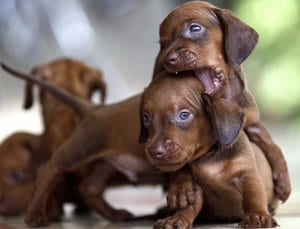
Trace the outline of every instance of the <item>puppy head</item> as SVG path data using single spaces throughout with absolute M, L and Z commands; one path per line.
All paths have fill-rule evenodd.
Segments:
M 241 64 L 248 56 L 254 48 L 258 40 L 258 36 L 256 32 L 237 18 L 227 10 L 218 8 L 208 3 L 199 1 L 192 1 L 184 4 L 173 10 L 164 20 L 160 26 L 160 42 L 161 48 L 156 60 L 154 75 L 163 69 L 171 73 L 190 70 L 195 70 L 195 73 L 204 85 L 207 94 L 212 94 L 220 88 L 226 78 L 229 77 L 231 70 L 239 69 Z
M 152 81 L 152 82 L 144 92 L 141 107 L 141 119 L 142 125 L 140 138 L 140 142 L 146 142 L 146 156 L 151 164 L 163 171 L 175 171 L 196 157 L 207 151 L 214 139 L 214 135 L 208 119 L 203 108 L 203 101 L 201 97 L 202 85 L 193 75 L 170 77 L 170 74 L 163 72 Z
M 94 92 L 99 91 L 101 96 L 100 100 L 103 104 L 106 96 L 106 85 L 102 75 L 101 71 L 97 69 L 89 67 L 83 63 L 76 60 L 66 58 L 56 60 L 47 64 L 37 66 L 32 69 L 31 73 L 34 77 L 45 80 L 58 87 L 62 89 L 66 90 L 74 95 L 84 99 L 91 99 Z M 27 83 L 25 87 L 25 93 L 24 108 L 29 109 L 33 104 L 33 86 L 31 83 Z M 53 101 L 53 97 L 48 93 L 41 89 L 40 95 L 41 103 L 46 106 L 49 102 Z
M 163 171 L 173 171 L 177 170 L 186 164 L 205 154 L 214 144 L 218 143 L 222 146 L 230 146 L 238 136 L 243 124 L 243 115 L 239 109 L 232 104 L 220 98 L 215 98 L 204 96 L 202 84 L 197 79 L 191 72 L 185 72 L 171 77 L 167 72 L 161 72 L 151 83 L 144 92 L 141 105 L 141 123 L 140 142 L 146 143 L 146 156 L 149 162 L 154 166 Z
M 35 171 L 36 166 L 35 162 L 37 155 L 35 155 L 35 142 L 38 137 L 29 134 L 17 133 L 4 140 L 0 146 L 0 154 L 1 158 L 0 163 L 0 215 L 13 216 L 22 214 L 25 210 L 28 202 L 31 197 L 34 190 L 35 182 Z

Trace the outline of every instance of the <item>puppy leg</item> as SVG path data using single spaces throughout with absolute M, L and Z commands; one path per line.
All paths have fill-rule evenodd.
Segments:
M 85 202 L 92 210 L 96 211 L 99 215 L 104 217 L 111 221 L 121 221 L 128 220 L 133 218 L 132 214 L 125 210 L 117 210 L 112 207 L 105 201 L 103 197 L 103 193 L 105 189 L 108 185 L 109 180 L 114 178 L 115 175 L 121 176 L 116 169 L 106 162 L 102 161 L 95 164 L 93 172 L 86 177 L 79 187 L 79 191 L 82 197 Z
M 274 143 L 271 137 L 265 127 L 260 123 L 258 123 L 247 127 L 245 130 L 250 140 L 260 147 L 264 153 L 272 169 L 273 173 L 274 186 L 275 192 L 279 199 L 283 201 L 287 200 L 291 192 L 291 185 L 289 177 L 287 165 L 282 152 L 278 146 Z
M 243 228 L 265 228 L 276 227 L 277 225 L 276 221 L 273 218 L 268 212 L 267 206 L 268 206 L 266 194 L 263 188 L 264 187 L 261 178 L 256 174 L 249 174 L 242 178 L 241 190 L 242 192 L 243 204 L 244 216 L 242 222 L 238 225 Z
M 24 220 L 27 225 L 34 227 L 47 225 L 49 218 L 53 217 L 47 214 L 47 206 L 51 206 L 49 202 L 51 195 L 55 188 L 63 179 L 63 175 L 49 163 L 46 163 L 39 168 L 36 184 L 36 188 L 32 199 L 30 200 L 25 213 Z
M 101 128 L 94 128 L 90 125 L 97 126 L 94 122 L 83 122 L 76 130 L 72 136 L 54 153 L 47 163 L 44 164 L 39 173 L 37 178 L 35 191 L 31 200 L 28 205 L 25 215 L 24 222 L 30 226 L 41 226 L 47 224 L 48 220 L 46 210 L 47 202 L 58 184 L 64 177 L 66 172 L 71 171 L 79 166 L 91 161 L 95 156 L 103 147 L 104 137 L 105 135 L 98 132 Z M 94 136 L 103 136 L 102 140 Z M 90 131 L 86 134 L 85 128 Z
M 174 215 L 161 220 L 159 220 L 155 223 L 154 228 L 157 229 L 165 228 L 172 229 L 179 229 L 177 228 L 184 229 L 188 229 L 192 228 L 192 224 L 202 208 L 203 204 L 203 192 L 201 188 L 197 185 L 195 185 L 194 194 L 195 197 L 194 202 L 192 205 L 188 205 L 187 207 L 176 212 Z
M 194 195 L 198 193 L 196 192 L 195 191 L 195 186 L 190 172 L 188 168 L 183 168 L 171 174 L 168 190 L 167 197 L 167 201 L 168 207 L 172 210 L 178 210 L 183 209 L 189 205 L 195 204 L 194 203 L 196 197 Z

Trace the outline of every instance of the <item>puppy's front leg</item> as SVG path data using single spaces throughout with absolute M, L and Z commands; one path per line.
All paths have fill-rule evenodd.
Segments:
M 276 227 L 277 225 L 276 221 L 273 218 L 268 212 L 267 208 L 268 202 L 267 204 L 267 199 L 263 184 L 260 178 L 257 174 L 250 174 L 240 178 L 243 180 L 241 186 L 242 196 L 243 200 L 243 204 L 244 216 L 242 222 L 238 225 L 243 228 L 265 228 Z
M 168 206 L 171 210 L 178 210 L 183 209 L 189 205 L 195 204 L 194 203 L 196 197 L 194 195 L 196 194 L 195 190 L 195 186 L 189 169 L 185 167 L 171 174 L 170 175 L 170 180 L 168 188 L 167 198 L 167 202 Z
M 270 135 L 264 126 L 260 123 L 258 123 L 248 126 L 245 130 L 250 140 L 260 147 L 264 153 L 270 164 L 272 168 L 273 173 L 274 187 L 276 194 L 282 201 L 286 201 L 291 193 L 291 185 L 289 177 L 287 165 L 281 150 L 273 141 Z
M 157 221 L 154 226 L 155 229 L 167 228 L 170 229 L 188 229 L 192 228 L 192 224 L 202 208 L 203 204 L 203 192 L 201 188 L 197 185 L 195 183 L 194 188 L 194 195 L 195 199 L 193 204 L 188 205 L 183 209 L 179 210 L 173 215 L 164 219 L 160 220 Z
M 26 212 L 24 218 L 25 223 L 29 226 L 33 227 L 44 226 L 48 224 L 49 218 L 52 218 L 48 214 L 47 210 L 48 202 L 57 184 L 59 184 L 64 177 L 59 171 L 53 168 L 50 162 L 46 163 L 39 168 L 38 175 L 36 183 L 36 188 L 33 197 L 29 203 L 27 207 Z

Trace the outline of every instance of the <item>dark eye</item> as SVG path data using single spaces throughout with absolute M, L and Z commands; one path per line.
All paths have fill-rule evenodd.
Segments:
M 202 30 L 202 26 L 196 23 L 192 23 L 189 28 L 190 32 L 194 33 L 199 32 Z
M 13 171 L 8 175 L 10 176 L 10 180 L 14 183 L 18 183 L 22 182 L 22 181 L 24 177 L 24 173 L 21 171 Z
M 149 114 L 145 112 L 143 112 L 142 117 L 143 123 L 145 124 L 149 124 L 150 120 Z
M 178 116 L 178 120 L 179 122 L 184 121 L 185 121 L 189 120 L 192 116 L 192 114 L 188 111 L 183 111 L 181 112 L 180 112 Z

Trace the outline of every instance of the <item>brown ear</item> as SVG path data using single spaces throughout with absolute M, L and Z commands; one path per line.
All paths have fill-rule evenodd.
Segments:
M 232 14 L 229 10 L 223 9 L 216 9 L 215 12 L 220 21 L 223 31 L 225 35 L 224 40 L 225 38 L 225 49 L 228 60 L 235 69 L 239 67 L 242 62 L 249 56 L 258 41 L 258 35 L 254 29 L 244 23 Z
M 141 100 L 140 107 L 140 132 L 138 142 L 142 144 L 147 142 L 148 137 L 148 132 L 144 125 L 142 114 L 143 114 L 143 95 Z
M 203 98 L 207 105 L 207 109 L 214 129 L 216 133 L 219 143 L 224 146 L 229 146 L 234 143 L 240 132 L 243 126 L 244 122 L 244 114 L 239 107 L 221 98 L 215 99 L 210 99 L 208 96 L 204 95 Z
M 106 98 L 106 92 L 107 90 L 106 83 L 103 78 L 102 72 L 101 71 L 97 69 L 96 71 L 95 69 L 95 75 L 93 77 L 92 83 L 92 87 L 91 94 L 96 93 L 94 92 L 99 91 L 101 95 L 101 103 L 103 104 Z
M 24 109 L 28 109 L 32 107 L 34 99 L 33 92 L 33 84 L 29 82 L 26 82 L 25 87 L 25 91 L 24 100 L 23 107 Z

